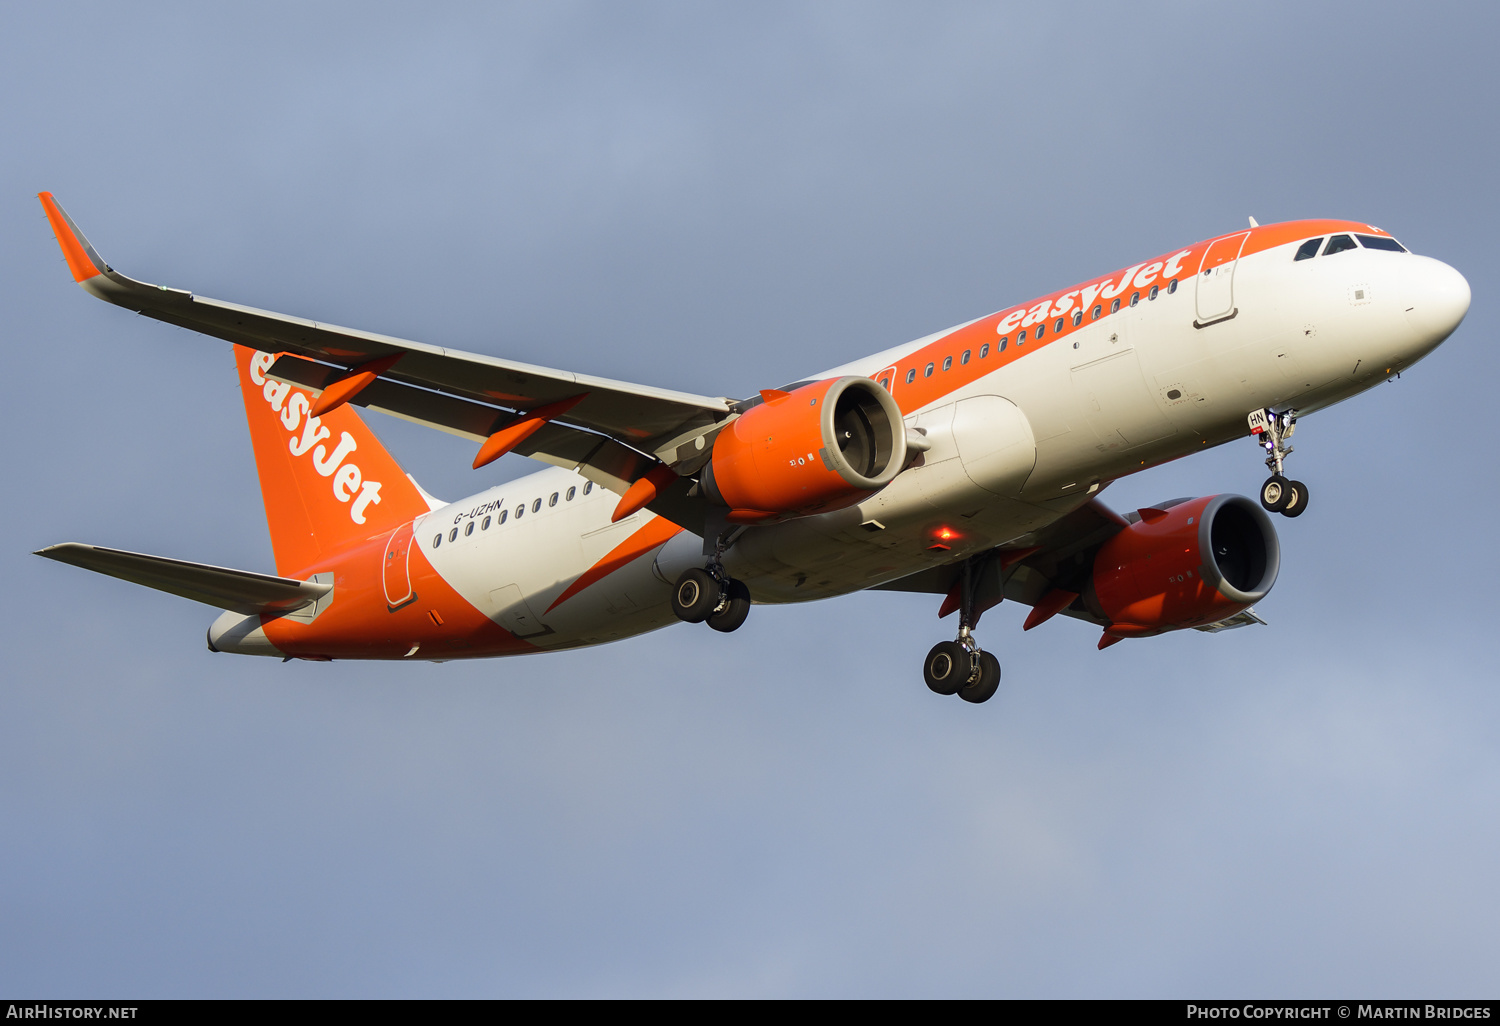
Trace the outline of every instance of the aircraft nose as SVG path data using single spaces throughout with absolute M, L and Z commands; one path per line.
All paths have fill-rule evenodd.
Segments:
M 1425 347 L 1433 347 L 1445 340 L 1459 325 L 1468 312 L 1471 300 L 1471 290 L 1465 277 L 1451 266 L 1431 258 L 1418 257 L 1408 283 L 1407 317 L 1413 328 L 1417 330 Z

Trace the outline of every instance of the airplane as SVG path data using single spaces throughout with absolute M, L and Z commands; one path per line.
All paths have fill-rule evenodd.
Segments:
M 1253 610 L 1275 584 L 1281 556 L 1270 513 L 1297 518 L 1309 508 L 1309 486 L 1284 474 L 1297 420 L 1397 376 L 1448 338 L 1467 314 L 1471 290 L 1462 274 L 1366 223 L 1328 219 L 1257 225 L 1195 243 L 744 399 L 701 396 L 499 359 L 260 310 L 131 279 L 107 265 L 51 195 L 38 194 L 74 280 L 95 298 L 232 343 L 277 571 L 263 574 L 78 543 L 55 544 L 36 553 L 223 609 L 207 631 L 210 651 L 298 659 L 444 660 L 537 653 L 610 642 L 685 621 L 732 633 L 756 604 L 805 602 L 873 588 L 933 595 L 940 618 L 958 613 L 956 637 L 933 646 L 922 672 L 931 691 L 982 704 L 997 692 L 1002 667 L 974 636 L 982 614 L 1007 599 L 1030 607 L 1025 631 L 1061 614 L 1096 626 L 1099 647 L 1187 628 L 1211 632 L 1265 623 Z M 511 452 L 551 465 L 450 504 L 427 494 L 387 452 L 353 407 L 379 411 L 472 440 L 476 470 Z M 1111 481 L 1249 435 L 1271 470 L 1256 501 L 1234 494 L 1175 499 L 1120 515 L 1098 499 Z

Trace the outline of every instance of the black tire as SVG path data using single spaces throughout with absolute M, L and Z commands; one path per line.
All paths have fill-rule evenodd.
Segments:
M 1260 501 L 1264 509 L 1272 513 L 1280 512 L 1285 508 L 1292 494 L 1291 482 L 1281 475 L 1275 473 L 1263 483 L 1260 493 Z
M 924 679 L 930 690 L 941 695 L 953 695 L 968 682 L 971 674 L 971 664 L 969 652 L 955 641 L 944 641 L 934 646 L 927 655 L 923 670 Z
M 671 603 L 674 614 L 681 620 L 691 623 L 700 623 L 707 619 L 720 602 L 720 591 L 718 582 L 705 569 L 691 567 L 680 575 L 674 587 Z
M 1307 510 L 1309 494 L 1307 484 L 1296 480 L 1290 482 L 1292 494 L 1290 499 L 1281 511 L 1282 515 L 1291 518 L 1302 515 Z
M 707 619 L 709 627 L 719 632 L 730 633 L 742 626 L 748 615 L 752 604 L 749 589 L 742 581 L 731 579 L 725 588 L 727 602 L 723 609 L 711 614 Z
M 979 672 L 975 680 L 958 691 L 959 697 L 968 702 L 978 704 L 985 702 L 995 695 L 1001 680 L 1001 667 L 996 657 L 988 652 L 981 652 L 979 659 Z

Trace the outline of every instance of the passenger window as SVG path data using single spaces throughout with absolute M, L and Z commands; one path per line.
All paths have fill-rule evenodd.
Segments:
M 1054 322 L 1053 329 L 1054 333 L 1060 333 L 1064 330 L 1065 319 L 1060 317 Z
M 1036 327 L 1034 338 L 1038 340 L 1042 339 L 1045 334 L 1046 327 L 1045 323 L 1039 323 Z
M 515 511 L 515 515 L 518 520 L 524 515 L 525 509 L 525 504 L 523 503 L 518 505 Z
M 947 371 L 951 369 L 953 362 L 952 356 L 947 356 L 943 362 L 943 370 Z
M 1140 294 L 1138 291 L 1131 294 L 1129 306 L 1133 307 L 1137 306 L 1140 300 Z
M 472 535 L 474 528 L 474 524 L 472 520 L 465 526 L 464 533 L 466 537 Z
M 593 486 L 593 482 L 589 481 L 584 485 L 583 493 L 586 497 L 592 490 Z
M 1398 252 L 1409 252 L 1401 244 L 1392 238 L 1366 235 L 1358 235 L 1357 238 L 1364 247 L 1368 249 Z
M 575 497 L 577 491 L 576 487 L 569 487 L 566 492 L 565 497 L 565 501 L 572 501 Z
M 879 379 L 879 384 L 888 391 L 891 389 L 891 376 L 886 376 Z
M 908 370 L 905 381 L 908 385 L 914 382 L 916 375 L 916 371 L 915 368 Z
M 971 356 L 971 350 L 966 350 L 961 354 L 960 362 L 963 366 L 970 362 Z
M 1023 345 L 1027 338 L 1027 331 L 1024 329 L 1018 332 L 1017 341 L 1018 346 Z
M 1294 262 L 1312 258 L 1316 256 L 1319 246 L 1322 244 L 1324 237 L 1318 237 L 1306 241 L 1300 246 L 1295 255 Z
M 486 515 L 481 523 L 481 530 L 487 530 L 491 526 L 492 516 Z
M 990 343 L 985 343 L 980 347 L 979 357 L 981 360 L 986 358 L 990 350 Z
M 926 366 L 924 372 L 924 377 L 929 377 L 933 374 L 935 367 L 934 363 L 929 362 Z
M 548 504 L 550 508 L 553 507 L 559 502 L 559 493 L 555 492 L 551 494 Z
M 509 514 L 509 510 L 502 510 L 499 515 L 498 524 L 503 525 L 507 521 Z
M 434 537 L 431 547 L 435 549 L 440 546 L 442 539 L 441 533 L 440 533 Z
M 1167 290 L 1168 294 L 1174 294 L 1178 287 L 1178 279 L 1174 278 L 1169 281 Z
M 1096 304 L 1092 311 L 1091 319 L 1097 320 L 1102 315 L 1102 304 Z
M 449 533 L 448 540 L 451 542 L 455 541 L 458 534 L 458 528 L 454 527 Z
M 1350 236 L 1342 234 L 1331 237 L 1322 255 L 1326 256 L 1358 248 Z
M 1008 342 L 1008 336 L 1003 336 L 997 344 L 996 349 L 997 353 L 1002 352 L 1006 349 Z
M 1153 284 L 1148 294 L 1148 299 L 1153 300 L 1157 298 L 1159 291 L 1159 286 Z
M 1111 314 L 1119 312 L 1120 307 L 1120 300 L 1116 299 L 1111 302 L 1110 312 Z
M 537 498 L 532 505 L 532 512 L 537 512 L 540 510 L 542 501 L 541 498 Z
M 1073 326 L 1076 327 L 1082 323 L 1083 317 L 1083 311 L 1080 309 L 1073 314 Z

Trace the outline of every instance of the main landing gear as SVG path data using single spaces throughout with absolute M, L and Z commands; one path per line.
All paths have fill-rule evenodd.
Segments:
M 674 588 L 671 601 L 673 611 L 679 619 L 691 623 L 707 622 L 712 629 L 726 633 L 735 631 L 745 622 L 751 607 L 750 593 L 745 583 L 727 576 L 720 565 L 714 564 L 706 568 L 690 568 L 680 575 Z
M 978 618 L 974 611 L 974 592 L 971 565 L 965 562 L 959 584 L 959 627 L 957 640 L 940 642 L 929 651 L 923 665 L 923 677 L 929 689 L 940 695 L 957 695 L 967 702 L 978 704 L 989 700 L 998 690 L 1002 673 L 998 659 L 992 654 L 981 649 L 971 631 L 971 625 Z
M 1285 442 L 1294 434 L 1297 410 L 1289 410 L 1279 413 L 1269 409 L 1260 409 L 1251 412 L 1248 417 L 1250 433 L 1267 452 L 1266 465 L 1273 472 L 1260 489 L 1260 502 L 1267 511 L 1290 517 L 1300 516 L 1308 507 L 1309 489 L 1305 483 L 1287 479 L 1283 472 L 1283 460 L 1295 450 Z

